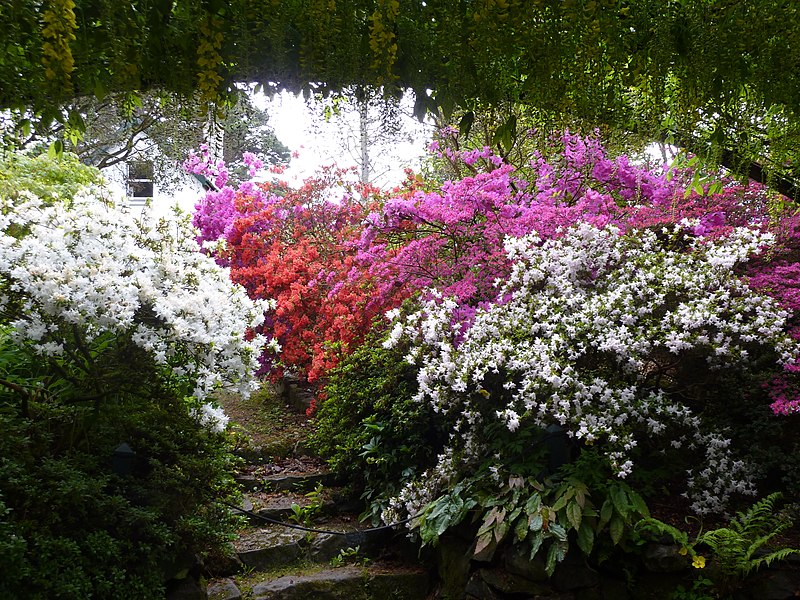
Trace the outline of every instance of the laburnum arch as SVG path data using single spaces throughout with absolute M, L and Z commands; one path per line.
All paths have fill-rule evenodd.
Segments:
M 412 88 L 417 95 L 417 113 L 505 101 L 536 107 L 544 120 L 578 122 L 638 133 L 651 139 L 670 139 L 695 150 L 714 149 L 716 158 L 758 174 L 776 173 L 785 193 L 792 191 L 800 144 L 800 7 L 790 0 L 214 0 L 199 2 L 193 0 L 5 0 L 0 6 L 0 107 L 32 113 L 46 121 L 55 117 L 59 104 L 77 95 L 157 89 L 213 103 L 224 99 L 238 82 L 259 82 L 267 88 L 326 93 L 357 85 L 381 86 L 386 90 Z

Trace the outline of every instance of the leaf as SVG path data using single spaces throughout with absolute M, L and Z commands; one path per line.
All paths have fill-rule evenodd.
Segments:
M 98 101 L 102 101 L 107 95 L 108 91 L 102 79 L 96 79 L 93 92 L 95 96 Z
M 567 531 L 563 526 L 555 522 L 550 525 L 549 532 L 557 539 L 563 541 L 567 541 Z
M 26 137 L 30 136 L 31 130 L 31 121 L 28 119 L 23 119 L 18 123 L 18 128 L 23 136 Z
M 48 148 L 48 157 L 52 159 L 60 158 L 63 154 L 63 142 L 60 140 L 55 140 Z
M 603 504 L 601 508 L 600 515 L 600 520 L 597 527 L 598 531 L 602 529 L 610 520 L 613 514 L 613 505 L 611 499 L 607 498 Z
M 570 523 L 575 530 L 579 530 L 581 524 L 582 516 L 582 508 L 575 500 L 567 505 L 567 518 Z
M 624 521 L 617 515 L 615 515 L 610 522 L 609 527 L 611 538 L 614 545 L 617 545 L 621 541 L 624 531 Z
M 479 535 L 476 542 L 476 546 L 472 556 L 476 556 L 488 548 L 493 541 L 493 537 L 490 530 L 482 535 Z
M 517 120 L 515 115 L 511 115 L 507 121 L 496 129 L 492 141 L 493 145 L 501 145 L 507 153 L 512 149 L 516 135 Z
M 538 512 L 541 507 L 541 498 L 539 494 L 534 494 L 529 497 L 526 503 L 524 509 L 527 515 L 531 515 Z
M 510 528 L 508 521 L 503 520 L 496 525 L 494 532 L 494 537 L 497 543 L 499 543 L 504 539 Z
M 477 535 L 479 536 L 491 530 L 495 525 L 496 521 L 498 521 L 497 517 L 498 515 L 498 508 L 494 507 L 487 513 L 479 530 Z
M 530 559 L 533 560 L 535 556 L 538 552 L 542 545 L 545 538 L 541 532 L 539 532 L 533 536 L 531 540 L 531 546 Z
M 543 528 L 544 522 L 543 518 L 541 514 L 538 513 L 530 516 L 529 525 L 529 531 L 541 531 Z
M 586 497 L 586 487 L 575 487 L 575 500 L 582 509 L 585 505 Z
M 610 497 L 616 510 L 623 518 L 627 518 L 628 514 L 630 511 L 630 505 L 625 491 L 619 486 L 617 485 L 610 487 L 609 492 Z
M 633 490 L 628 490 L 628 497 L 634 509 L 641 515 L 645 517 L 649 517 L 649 509 L 646 503 L 640 494 L 639 494 Z
M 527 537 L 528 533 L 529 524 L 529 520 L 525 518 L 517 520 L 514 528 L 515 534 L 517 541 L 522 541 Z
M 568 498 L 565 493 L 564 495 L 560 496 L 553 505 L 552 508 L 553 511 L 557 512 L 563 509 L 567 504 Z
M 518 492 L 524 488 L 525 482 L 523 477 L 517 476 L 510 476 L 508 483 L 509 488 L 514 490 Z
M 551 577 L 558 562 L 562 562 L 568 552 L 568 544 L 564 541 L 560 541 L 552 544 L 548 550 L 548 553 L 545 568 L 548 575 Z
M 547 554 L 545 569 L 548 576 L 552 576 L 554 571 L 557 564 L 557 544 L 553 543 L 549 548 Z
M 586 523 L 582 523 L 580 528 L 577 533 L 577 544 L 587 557 L 592 551 L 594 540 L 594 530 Z
M 459 136 L 462 138 L 466 138 L 471 131 L 472 126 L 475 118 L 475 114 L 472 110 L 463 115 L 459 123 Z

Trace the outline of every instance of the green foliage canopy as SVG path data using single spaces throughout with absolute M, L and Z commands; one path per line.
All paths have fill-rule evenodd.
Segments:
M 0 33 L 0 107 L 32 110 L 46 117 L 54 115 L 53 100 L 82 95 L 158 88 L 215 102 L 234 92 L 235 81 L 260 81 L 266 88 L 328 93 L 356 84 L 415 90 L 418 112 L 440 108 L 445 112 L 478 99 L 489 103 L 510 100 L 537 107 L 548 120 L 578 119 L 591 124 L 639 131 L 655 140 L 677 135 L 684 144 L 735 149 L 737 156 L 768 160 L 785 172 L 793 170 L 800 102 L 800 8 L 792 1 L 776 0 L 473 0 L 458 2 L 439 0 L 239 0 L 119 2 L 108 0 L 6 0 L 0 7 L 4 27 Z

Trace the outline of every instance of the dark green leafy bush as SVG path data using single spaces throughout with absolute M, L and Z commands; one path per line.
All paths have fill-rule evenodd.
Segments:
M 405 361 L 403 348 L 384 349 L 379 334 L 373 333 L 367 340 L 330 373 L 325 391 L 326 398 L 317 412 L 315 433 L 312 439 L 313 446 L 328 462 L 330 466 L 362 495 L 368 506 L 367 514 L 376 520 L 386 500 L 398 492 L 403 483 L 432 464 L 445 439 L 441 429 L 441 421 L 429 407 L 411 400 L 416 391 L 416 370 Z
M 18 351 L 17 370 L 29 372 L 25 388 L 11 389 L 6 379 L 0 390 L 0 508 L 0 598 L 156 598 L 162 595 L 166 580 L 177 574 L 172 566 L 182 555 L 220 553 L 237 525 L 219 500 L 233 499 L 232 460 L 226 436 L 200 427 L 180 396 L 150 379 L 140 380 L 139 396 L 121 392 L 99 409 L 76 398 L 91 393 L 90 387 L 71 386 L 70 405 L 49 389 L 46 369 L 33 378 L 37 365 L 25 365 L 27 357 Z M 136 451 L 132 472 L 124 477 L 113 472 L 113 451 L 123 441 Z M 12 351 L 7 338 L 3 338 L 3 354 L 7 359 Z M 64 392 L 64 381 L 52 388 Z

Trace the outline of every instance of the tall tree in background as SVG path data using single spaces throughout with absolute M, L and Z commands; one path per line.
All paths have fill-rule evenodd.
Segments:
M 412 115 L 413 94 L 399 95 L 392 94 L 383 89 L 367 86 L 355 86 L 329 98 L 323 98 L 317 95 L 309 99 L 306 103 L 312 116 L 312 128 L 316 131 L 332 130 L 330 137 L 335 139 L 339 152 L 345 162 L 349 160 L 357 166 L 360 182 L 380 187 L 387 182 L 386 176 L 393 168 L 410 165 L 404 164 L 402 145 L 413 144 L 420 148 L 422 133 L 429 125 L 419 123 Z
M 85 164 L 102 169 L 134 160 L 152 161 L 156 176 L 162 185 L 175 184 L 182 163 L 190 150 L 209 140 L 209 135 L 221 142 L 220 159 L 226 160 L 233 178 L 245 177 L 246 169 L 241 162 L 243 152 L 252 152 L 267 164 L 280 165 L 288 163 L 291 152 L 276 136 L 270 124 L 267 112 L 255 106 L 246 93 L 237 97 L 237 102 L 223 113 L 203 112 L 199 106 L 170 94 L 152 92 L 141 94 L 115 94 L 98 100 L 91 96 L 77 99 L 66 108 L 64 121 L 46 129 L 27 128 L 25 135 L 13 136 L 13 128 L 5 128 L 7 145 L 19 148 L 33 148 L 60 139 L 65 150 L 72 152 Z M 74 130 L 79 119 L 82 131 Z

